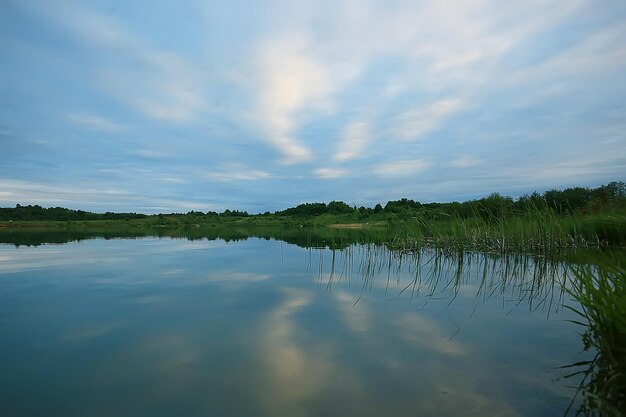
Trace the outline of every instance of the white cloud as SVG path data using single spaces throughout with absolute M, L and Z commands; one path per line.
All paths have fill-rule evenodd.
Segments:
M 474 102 L 474 96 L 482 94 L 484 85 L 493 81 L 493 71 L 500 57 L 518 42 L 567 16 L 580 7 L 582 1 L 576 1 L 566 7 L 553 0 L 513 8 L 483 0 L 468 2 L 456 2 L 453 7 L 435 2 L 411 2 L 393 5 L 375 2 L 317 3 L 317 7 L 276 7 L 281 11 L 270 24 L 270 33 L 257 44 L 260 59 L 253 63 L 251 72 L 257 74 L 261 83 L 254 88 L 256 99 L 254 116 L 268 142 L 279 151 L 288 164 L 314 158 L 313 145 L 305 142 L 299 130 L 304 124 L 337 109 L 336 99 L 357 76 L 366 72 L 373 62 L 389 57 L 399 62 L 381 85 L 380 96 L 369 98 L 352 110 L 362 117 L 364 108 L 375 109 L 407 92 L 428 92 L 432 102 L 420 108 L 408 101 L 403 114 L 396 120 L 389 121 L 397 127 L 390 130 L 400 139 L 411 140 L 428 133 L 443 124 L 447 117 L 463 109 L 466 103 Z M 359 143 L 359 139 L 347 132 L 335 158 L 343 161 L 356 157 L 355 147 L 350 142 Z M 320 21 L 323 25 L 323 32 L 310 23 Z
M 259 61 L 261 84 L 258 92 L 257 117 L 267 139 L 284 157 L 284 162 L 291 163 L 304 161 L 312 157 L 311 149 L 300 142 L 295 137 L 298 126 L 297 120 L 298 112 L 305 110 L 323 109 L 327 104 L 328 97 L 333 89 L 328 69 L 308 52 L 309 43 L 305 37 L 290 36 L 266 41 L 260 48 Z
M 164 176 L 159 178 L 160 181 L 165 183 L 176 184 L 187 184 L 188 182 L 187 180 L 177 177 L 170 177 Z
M 129 191 L 121 189 L 97 187 L 93 186 L 57 186 L 27 181 L 6 179 L 0 179 L 0 189 L 4 189 L 3 204 L 11 203 L 53 205 L 70 203 L 72 206 L 89 201 L 102 201 L 128 198 L 133 195 Z M 111 205 L 116 204 L 113 201 Z
M 264 281 L 272 279 L 273 275 L 266 274 L 262 274 L 239 271 L 229 271 L 227 275 L 221 271 L 217 273 L 210 273 L 203 277 L 198 280 L 200 282 L 223 282 L 225 281 L 230 284 L 235 283 L 252 283 Z
M 265 171 L 259 170 L 249 169 L 239 164 L 230 164 L 219 170 L 206 172 L 201 175 L 205 178 L 212 181 L 224 182 L 237 181 L 252 181 L 272 178 L 272 174 Z
M 120 132 L 124 130 L 124 127 L 119 124 L 113 122 L 103 117 L 94 115 L 73 113 L 67 115 L 67 120 L 76 125 L 90 129 L 114 133 Z
M 626 29 L 622 23 L 605 28 L 590 35 L 580 43 L 555 55 L 538 65 L 525 68 L 518 71 L 506 78 L 506 82 L 516 84 L 530 84 L 542 81 L 551 80 L 561 81 L 565 76 L 585 74 L 600 74 L 626 70 Z
M 213 210 L 214 211 L 220 211 L 226 208 L 224 204 L 216 204 L 168 198 L 169 199 L 144 199 L 142 200 L 145 205 L 140 208 L 144 211 L 152 213 L 158 212 L 169 213 L 194 210 L 201 211 Z
M 123 65 L 105 65 L 95 70 L 94 75 L 104 91 L 138 110 L 146 116 L 168 122 L 190 122 L 206 107 L 199 92 L 202 86 L 201 79 L 191 64 L 176 54 L 154 46 L 126 28 L 122 22 L 111 17 L 88 9 L 72 1 L 68 1 L 62 6 L 56 4 L 28 3 L 32 9 L 73 33 L 79 39 L 103 54 L 113 54 L 113 61 L 120 58 Z
M 443 121 L 446 118 L 462 109 L 463 105 L 462 101 L 457 98 L 450 98 L 441 100 L 427 106 L 414 108 L 399 115 L 394 122 L 395 126 L 392 130 L 396 137 L 405 140 L 411 140 L 416 139 L 424 135 L 437 128 Z
M 91 152 L 98 157 L 86 158 L 76 172 L 90 172 L 93 179 L 100 165 L 89 169 L 94 160 L 112 167 L 118 154 L 159 171 L 146 176 L 130 174 L 106 175 L 113 188 L 138 189 L 137 184 L 176 191 L 177 178 L 190 180 L 187 189 L 201 185 L 185 172 L 200 173 L 201 184 L 222 187 L 218 182 L 241 181 L 236 192 L 276 201 L 265 185 L 298 198 L 310 192 L 328 193 L 333 181 L 316 181 L 317 190 L 305 188 L 316 179 L 357 178 L 357 159 L 366 156 L 370 174 L 392 179 L 375 183 L 377 193 L 405 194 L 415 189 L 393 179 L 425 170 L 430 164 L 418 159 L 441 154 L 454 144 L 475 156 L 455 154 L 432 169 L 443 173 L 434 191 L 445 197 L 445 181 L 493 182 L 493 170 L 486 172 L 486 164 L 518 168 L 507 181 L 522 183 L 529 174 L 540 185 L 540 176 L 562 184 L 571 170 L 582 178 L 591 171 L 598 179 L 615 174 L 620 166 L 606 164 L 625 139 L 618 126 L 613 138 L 604 138 L 605 122 L 588 131 L 588 140 L 612 151 L 581 171 L 555 163 L 551 169 L 539 169 L 537 153 L 551 153 L 565 137 L 573 151 L 587 155 L 593 148 L 570 141 L 601 109 L 618 104 L 624 85 L 618 71 L 626 69 L 626 27 L 617 7 L 603 7 L 591 19 L 581 7 L 596 7 L 588 1 L 531 0 L 514 4 L 478 0 L 445 3 L 402 0 L 398 2 L 366 1 L 333 2 L 326 0 L 294 5 L 279 1 L 260 7 L 269 14 L 251 14 L 237 6 L 217 18 L 233 20 L 201 29 L 201 19 L 179 31 L 173 18 L 170 32 L 150 33 L 169 8 L 158 8 L 138 17 L 136 8 L 108 10 L 91 3 L 59 0 L 53 4 L 22 0 L 12 8 L 58 37 L 53 44 L 13 32 L 14 43 L 6 46 L 7 62 L 31 62 L 40 84 L 51 88 L 66 67 L 97 81 L 102 91 L 135 109 L 121 119 L 137 134 L 123 153 L 73 148 L 71 156 Z M 25 158 L 6 160 L 5 172 L 36 172 L 37 165 L 61 167 L 69 162 L 34 142 L 66 146 L 68 142 L 44 129 L 27 140 L 18 138 L 20 120 L 7 122 L 16 134 L 3 132 L 0 141 L 12 140 L 14 153 L 23 152 Z M 115 132 L 125 128 L 108 119 L 87 113 L 108 104 L 78 79 L 59 103 L 84 98 L 86 103 L 65 120 L 84 128 Z M 246 141 L 261 139 L 289 164 L 326 156 L 299 169 L 290 166 L 268 167 L 267 154 Z M 164 139 L 185 137 L 170 147 L 176 156 L 167 167 L 136 157 L 163 158 Z M 451 138 L 411 143 L 458 121 Z M 214 166 L 214 161 L 234 157 L 252 166 Z M 522 150 L 533 162 L 506 159 L 508 154 Z M 164 124 L 160 121 L 188 123 L 185 132 Z M 224 27 L 236 29 L 241 21 L 250 22 L 235 33 L 223 32 Z M 140 116 L 157 119 L 154 125 L 143 124 Z M 182 44 L 190 32 L 197 36 L 196 41 Z M 562 131 L 549 135 L 544 132 L 558 125 Z M 219 105 L 219 110 L 207 108 L 209 99 Z M 147 149 L 139 149 L 135 140 L 146 141 Z M 45 17 L 23 14 L 24 7 Z M 464 182 L 455 195 L 469 192 Z M 455 117 L 474 110 L 477 117 Z M 2 189 L 0 197 L 16 194 Z M 6 68 L 16 74 L 21 65 Z M 9 85 L 11 96 L 21 91 Z M 26 144 L 33 144 L 26 159 Z M 533 112 L 519 112 L 522 105 Z
M 136 155 L 146 158 L 153 159 L 164 159 L 171 156 L 171 152 L 168 152 L 163 150 L 147 148 L 142 149 L 138 149 L 133 151 L 132 152 Z
M 335 159 L 340 161 L 352 159 L 358 157 L 369 142 L 371 135 L 369 124 L 364 122 L 353 122 L 347 126 L 340 140 L 338 152 L 335 156 Z
M 415 344 L 420 348 L 427 348 L 444 354 L 455 355 L 467 355 L 467 349 L 464 345 L 446 337 L 447 335 L 447 330 L 443 329 L 440 322 L 419 315 L 414 312 L 409 313 L 405 313 L 395 319 L 395 325 L 399 334 L 406 340 Z
M 114 188 L 105 184 L 70 184 L 59 186 L 27 181 L 4 179 L 0 178 L 0 188 L 4 191 L 0 196 L 0 205 L 5 206 L 19 204 L 38 204 L 44 206 L 60 206 L 77 209 L 104 211 L 119 211 L 170 212 L 193 210 L 217 210 L 225 207 L 209 203 L 169 198 L 156 198 L 146 193 L 128 188 Z
M 610 155 L 611 149 L 596 155 L 587 152 L 583 157 L 573 156 L 566 160 L 553 161 L 537 163 L 534 163 L 532 169 L 528 169 L 528 167 L 518 165 L 502 170 L 501 175 L 510 182 L 520 182 L 541 184 L 542 182 L 547 183 L 561 183 L 570 185 L 577 181 L 597 181 L 607 177 L 611 178 L 623 178 L 623 175 L 626 170 L 626 159 L 620 155 L 625 155 L 624 150 L 622 145 L 620 150 L 614 149 L 615 154 Z
M 333 179 L 338 178 L 344 176 L 348 173 L 348 171 L 344 169 L 323 168 L 319 168 L 314 171 L 315 176 L 322 179 Z
M 450 166 L 457 168 L 465 168 L 469 167 L 476 166 L 482 163 L 482 161 L 473 157 L 469 155 L 466 155 L 451 161 Z
M 574 0 L 565 4 L 557 0 L 530 1 L 517 4 L 502 3 L 479 0 L 468 2 L 464 1 L 456 2 L 451 8 L 450 4 L 432 1 L 420 5 L 417 9 L 421 23 L 418 34 L 419 42 L 415 42 L 414 52 L 428 61 L 431 77 L 442 77 L 448 85 L 456 80 L 477 85 L 492 82 L 491 73 L 496 60 L 514 46 L 526 38 L 558 23 L 578 10 L 585 4 L 585 0 Z
M 312 414 L 309 405 L 312 398 L 317 398 L 329 385 L 331 377 L 345 384 L 346 380 L 341 364 L 333 362 L 332 346 L 322 342 L 302 343 L 302 335 L 307 333 L 297 323 L 298 313 L 307 307 L 311 302 L 311 294 L 300 289 L 284 288 L 283 300 L 270 311 L 261 325 L 259 340 L 257 344 L 262 372 L 262 382 L 259 386 L 261 405 L 264 409 L 264 414 L 272 415 L 307 416 Z
M 394 161 L 377 165 L 374 168 L 374 173 L 383 177 L 400 177 L 416 173 L 424 170 L 430 167 L 431 164 L 423 160 L 417 159 L 415 160 L 402 160 Z

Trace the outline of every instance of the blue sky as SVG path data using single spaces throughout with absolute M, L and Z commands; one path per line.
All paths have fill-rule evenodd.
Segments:
M 4 0 L 0 6 L 0 205 L 35 204 L 107 211 L 169 212 L 173 211 L 238 209 L 253 212 L 282 209 L 303 202 L 341 200 L 360 206 L 406 197 L 424 202 L 472 199 L 497 191 L 515 197 L 528 192 L 578 185 L 593 186 L 626 178 L 626 1 L 534 0 L 519 2 L 485 1 L 212 1 L 72 1 Z

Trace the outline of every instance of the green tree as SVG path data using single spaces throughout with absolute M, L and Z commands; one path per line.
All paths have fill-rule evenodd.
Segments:
M 327 209 L 329 213 L 336 214 L 344 214 L 351 213 L 355 211 L 354 208 L 342 201 L 331 201 L 328 205 Z

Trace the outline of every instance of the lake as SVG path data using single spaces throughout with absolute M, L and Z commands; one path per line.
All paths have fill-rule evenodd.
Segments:
M 233 241 L 197 239 L 147 237 L 132 239 L 95 239 L 35 246 L 0 244 L 0 410 L 2 416 L 505 416 L 562 416 L 574 395 L 577 381 L 561 378 L 568 372 L 557 367 L 585 359 L 577 326 L 566 321 L 576 317 L 561 304 L 571 303 L 559 285 L 564 268 L 517 257 L 511 259 L 469 254 L 460 259 L 425 250 L 416 255 L 395 253 L 374 244 L 351 244 L 339 250 L 286 243 L 277 239 L 250 238 Z

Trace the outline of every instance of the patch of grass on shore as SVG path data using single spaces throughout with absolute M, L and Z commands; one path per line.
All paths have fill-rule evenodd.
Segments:
M 560 254 L 577 249 L 593 249 L 608 246 L 623 246 L 626 241 L 626 215 L 598 215 L 592 216 L 584 215 L 558 216 L 548 211 L 543 211 L 520 216 L 513 216 L 489 221 L 479 218 L 462 219 L 458 218 L 427 220 L 417 219 L 405 222 L 401 228 L 397 223 L 395 228 L 399 233 L 394 242 L 402 249 L 408 250 L 424 245 L 453 249 L 503 253 L 511 252 L 528 253 L 545 255 Z

